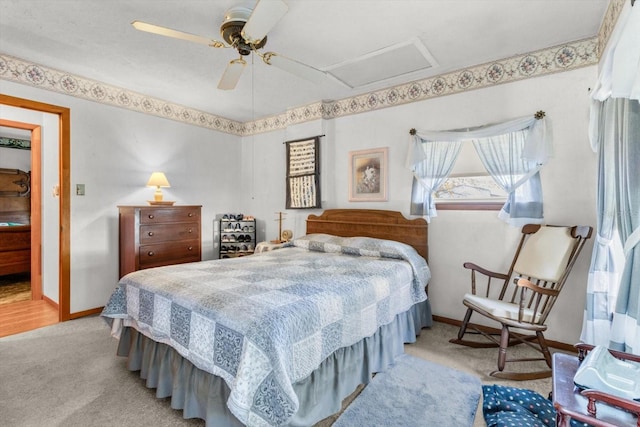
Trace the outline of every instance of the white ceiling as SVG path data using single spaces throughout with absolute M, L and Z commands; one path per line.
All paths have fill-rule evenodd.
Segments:
M 237 0 L 0 0 L 0 54 L 5 54 L 242 122 L 282 113 L 288 109 L 322 100 L 341 99 L 367 92 L 573 41 L 596 36 L 608 5 L 608 0 L 287 0 L 289 11 L 268 35 L 268 41 L 263 51 L 273 51 L 323 70 L 393 45 L 408 43 L 417 38 L 427 48 L 437 66 L 356 89 L 349 89 L 331 81 L 319 86 L 262 62 L 258 56 L 249 57 L 247 66 L 236 89 L 222 92 L 215 87 L 228 62 L 239 55 L 231 49 L 215 49 L 202 45 L 137 31 L 129 24 L 135 19 L 221 41 L 219 30 L 226 9 L 245 1 Z

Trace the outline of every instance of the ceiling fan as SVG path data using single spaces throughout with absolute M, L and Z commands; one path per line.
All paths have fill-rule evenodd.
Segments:
M 215 48 L 233 48 L 240 54 L 239 58 L 230 61 L 218 84 L 218 89 L 227 90 L 234 89 L 247 63 L 243 57 L 255 52 L 267 65 L 272 65 L 306 79 L 319 84 L 327 77 L 327 73 L 305 64 L 272 52 L 261 52 L 267 41 L 267 34 L 288 11 L 288 5 L 283 0 L 258 0 L 254 8 L 244 5 L 235 6 L 228 9 L 220 28 L 220 32 L 224 42 L 151 24 L 136 20 L 132 22 L 133 27 L 138 30 L 206 45 Z

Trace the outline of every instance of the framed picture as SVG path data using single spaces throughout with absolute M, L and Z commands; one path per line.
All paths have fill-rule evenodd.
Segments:
M 319 174 L 320 170 L 319 165 L 319 137 L 313 137 L 304 139 L 286 142 L 287 162 L 287 168 L 286 209 L 309 209 L 321 207 Z
M 388 147 L 361 151 L 353 151 L 349 153 L 349 201 L 387 201 L 388 163 Z

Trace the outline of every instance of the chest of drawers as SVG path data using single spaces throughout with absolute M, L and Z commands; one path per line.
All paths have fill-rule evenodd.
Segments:
M 167 265 L 201 261 L 201 206 L 119 206 L 119 239 L 120 261 L 120 277 L 136 270 Z

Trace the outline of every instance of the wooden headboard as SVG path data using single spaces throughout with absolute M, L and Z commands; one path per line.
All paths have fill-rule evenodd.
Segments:
M 345 237 L 363 236 L 398 241 L 414 247 L 419 254 L 428 260 L 428 224 L 423 218 L 407 219 L 400 212 L 384 210 L 350 209 L 329 209 L 318 215 L 310 214 L 307 219 L 307 234 L 322 233 Z

